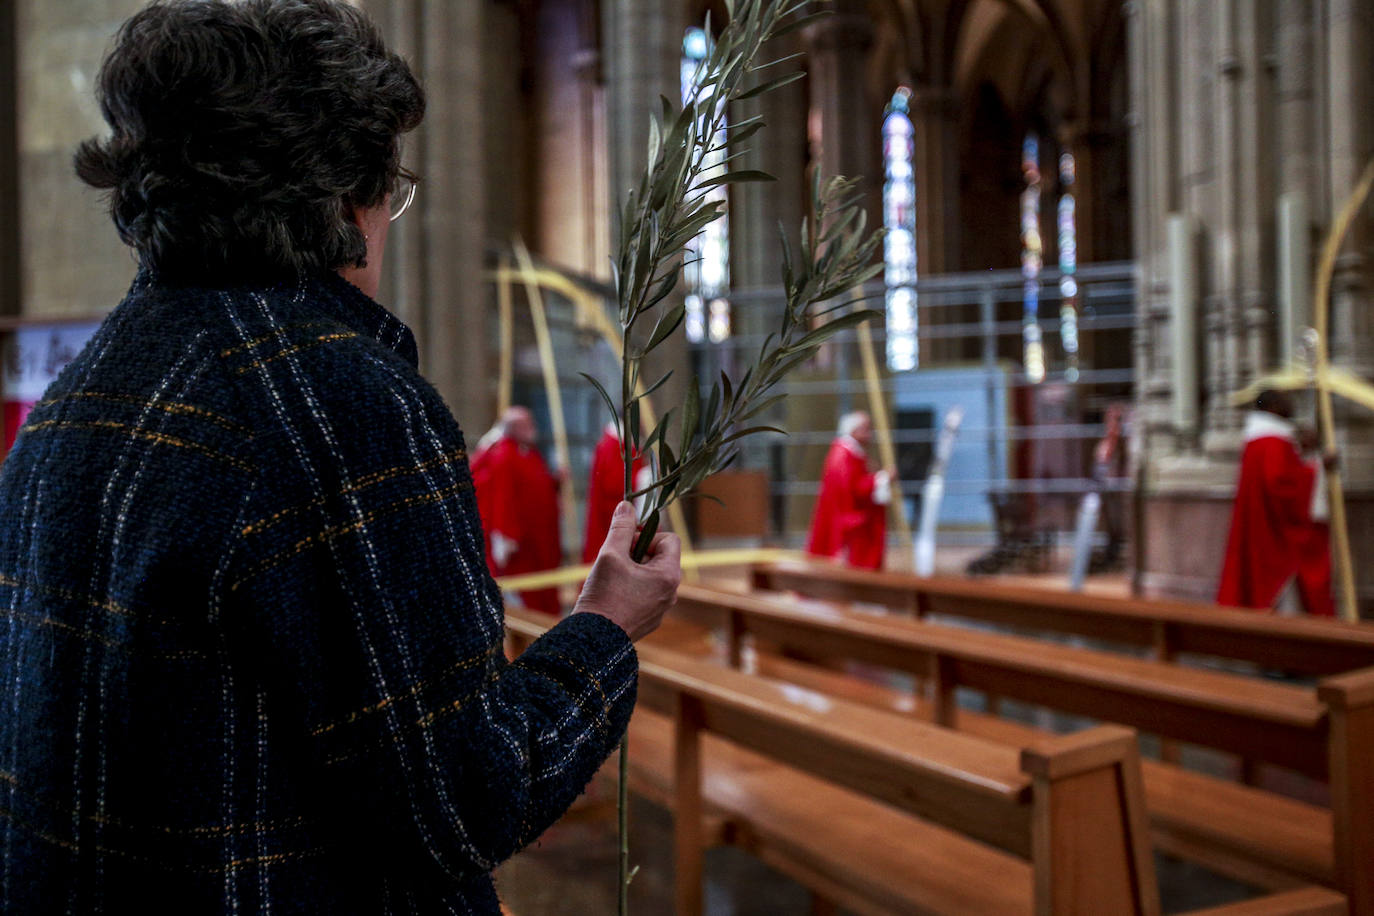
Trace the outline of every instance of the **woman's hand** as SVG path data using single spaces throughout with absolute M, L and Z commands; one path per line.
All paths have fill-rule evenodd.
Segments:
M 633 505 L 622 500 L 616 508 L 608 532 L 573 612 L 598 613 L 612 620 L 636 641 L 656 630 L 663 615 L 674 605 L 681 574 L 679 538 L 675 534 L 661 533 L 652 538 L 644 563 L 634 563 L 629 554 L 636 535 L 636 517 Z

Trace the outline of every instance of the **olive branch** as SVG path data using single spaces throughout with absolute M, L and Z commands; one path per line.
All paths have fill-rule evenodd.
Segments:
M 632 558 L 642 561 L 657 530 L 661 511 L 737 458 L 739 440 L 758 433 L 786 431 L 759 421 L 784 395 L 772 391 L 789 372 L 811 359 L 824 341 L 879 314 L 873 310 L 847 311 L 850 302 L 831 304 L 836 297 L 882 272 L 883 265 L 872 263 L 884 230 L 867 231 L 867 216 L 854 180 L 812 173 L 809 216 L 803 220 L 795 254 L 786 229 L 780 225 L 785 302 L 780 327 L 765 338 L 754 364 L 735 382 L 723 371 L 702 404 L 700 380 L 694 376 L 679 411 L 677 434 L 671 432 L 674 409 L 666 410 L 657 424 L 641 438 L 641 401 L 669 381 L 671 370 L 645 387 L 641 374 L 645 359 L 675 333 L 685 320 L 685 303 L 665 304 L 680 280 L 688 243 L 725 212 L 723 204 L 706 196 L 716 186 L 776 179 L 763 171 L 729 167 L 748 151 L 740 146 L 766 125 L 760 115 L 730 125 L 725 118 L 731 104 L 765 94 L 805 76 L 802 70 L 764 78 L 761 72 L 799 58 L 801 53 L 755 64 L 765 43 L 818 20 L 826 11 L 808 11 L 812 0 L 724 0 L 729 19 L 694 75 L 693 86 L 679 110 L 663 95 L 649 125 L 647 166 L 619 212 L 612 271 L 622 338 L 621 392 L 617 401 L 596 379 L 585 373 L 607 405 L 621 441 L 625 499 L 645 497 Z M 619 914 L 628 913 L 628 751 L 622 740 L 619 765 Z M 633 459 L 638 452 L 656 457 L 657 479 L 638 491 L 633 486 Z
M 811 0 L 726 0 L 731 17 L 696 72 L 693 88 L 678 112 L 665 96 L 650 122 L 647 168 L 626 199 L 620 218 L 612 268 L 624 354 L 619 401 L 586 372 L 607 405 L 622 443 L 626 499 L 645 497 L 640 519 L 641 531 L 631 555 L 642 560 L 657 529 L 661 511 L 737 458 L 739 440 L 756 433 L 785 431 L 758 420 L 785 395 L 770 392 L 789 372 L 809 360 L 828 338 L 879 314 L 870 310 L 835 314 L 850 304 L 828 305 L 835 297 L 877 275 L 884 267 L 871 262 L 884 231 L 867 232 L 867 216 L 854 180 L 812 174 L 810 216 L 803 221 L 796 257 L 785 229 L 780 225 L 785 303 L 780 328 L 766 338 L 753 365 L 735 382 L 723 371 L 702 404 L 700 380 L 694 377 L 681 408 L 668 410 L 642 439 L 640 402 L 669 381 L 671 370 L 645 387 L 640 376 L 645 359 L 679 328 L 685 319 L 685 303 L 659 308 L 679 284 L 687 244 L 725 211 L 721 201 L 705 199 L 705 192 L 716 186 L 776 179 L 763 171 L 727 167 L 749 151 L 739 145 L 765 126 L 761 115 L 727 125 L 729 104 L 758 96 L 804 77 L 804 71 L 789 72 L 746 87 L 756 73 L 800 57 L 798 53 L 757 65 L 754 61 L 766 41 L 801 28 L 828 13 L 805 11 Z M 657 478 L 643 489 L 634 490 L 631 470 L 635 452 L 655 455 Z M 678 434 L 670 434 L 674 412 L 678 413 Z M 642 328 L 652 316 L 653 323 L 645 338 Z

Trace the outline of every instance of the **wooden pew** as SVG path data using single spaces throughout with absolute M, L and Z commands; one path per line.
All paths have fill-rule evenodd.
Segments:
M 1263 667 L 1316 676 L 1334 674 L 1374 666 L 1374 625 L 1308 618 L 1284 618 L 1237 609 L 1172 601 L 1123 598 L 1007 585 L 950 576 L 920 577 L 909 574 L 858 570 L 827 562 L 797 560 L 753 566 L 750 575 L 753 588 L 768 591 L 793 591 L 805 596 L 835 601 L 872 603 L 921 617 L 934 614 L 1087 637 L 1147 649 L 1159 660 L 1172 660 L 1183 652 L 1252 662 Z
M 970 687 L 1287 766 L 1328 782 L 1333 800 L 1330 811 L 1150 761 L 1144 766 L 1147 801 L 1159 846 L 1263 886 L 1280 888 L 1315 881 L 1347 891 L 1357 913 L 1374 913 L 1374 779 L 1370 769 L 1374 754 L 1374 670 L 1355 672 L 1323 679 L 1317 690 L 995 634 L 982 633 L 906 619 L 796 605 L 786 601 L 685 586 L 679 592 L 677 615 L 726 631 L 732 644 L 731 659 L 737 663 L 744 634 L 806 657 L 855 661 L 918 675 L 934 686 L 929 713 L 937 724 L 984 727 L 1002 737 L 1023 727 L 958 711 L 954 698 L 957 687 Z
M 650 723 L 631 732 L 632 760 L 671 757 L 676 911 L 680 916 L 702 912 L 703 818 L 708 798 L 738 822 L 740 843 L 836 903 L 863 913 L 910 913 L 1158 914 L 1159 906 L 1145 824 L 1135 737 L 1129 729 L 1104 725 L 1073 735 L 1047 737 L 1021 749 L 738 672 L 679 653 L 641 644 L 637 723 Z M 507 630 L 526 644 L 545 630 L 547 621 L 508 611 Z

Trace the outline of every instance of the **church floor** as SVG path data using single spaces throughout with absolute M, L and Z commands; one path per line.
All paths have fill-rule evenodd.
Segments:
M 609 809 L 595 817 L 573 817 L 551 828 L 540 840 L 502 866 L 497 873 L 498 892 L 513 916 L 606 916 L 616 911 L 617 844 L 614 811 Z M 806 916 L 812 911 L 808 890 L 736 848 L 716 848 L 706 854 L 705 916 Z M 631 863 L 640 867 L 631 886 L 630 909 L 636 916 L 665 916 L 672 912 L 672 821 L 668 811 L 641 800 L 631 800 Z M 1256 892 L 1189 863 L 1156 856 L 1163 913 L 1183 912 L 1244 899 Z

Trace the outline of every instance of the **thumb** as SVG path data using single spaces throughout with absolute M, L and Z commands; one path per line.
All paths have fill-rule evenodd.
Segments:
M 616 507 L 612 517 L 608 533 L 601 549 L 603 553 L 608 551 L 618 554 L 628 554 L 632 544 L 637 526 L 635 510 L 632 504 L 627 501 L 621 501 Z

